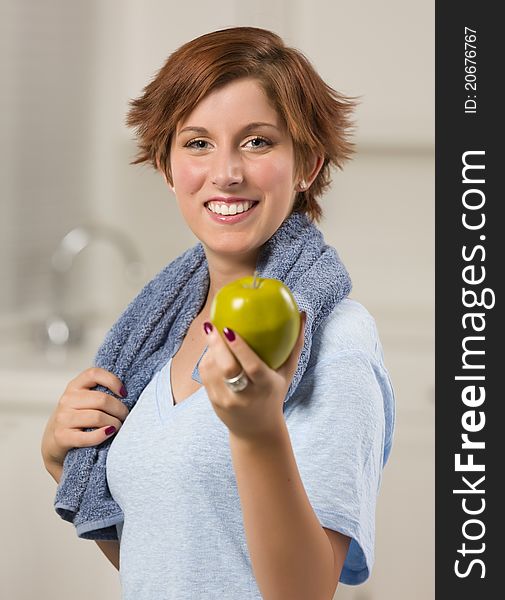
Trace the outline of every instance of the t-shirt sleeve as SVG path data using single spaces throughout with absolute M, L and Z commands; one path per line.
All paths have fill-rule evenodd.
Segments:
M 350 349 L 322 359 L 305 374 L 292 398 L 293 403 L 284 413 L 299 471 L 310 502 L 323 527 L 343 533 L 352 539 L 339 581 L 346 584 L 360 584 L 369 577 L 374 559 L 375 523 L 376 500 L 381 481 L 382 469 L 388 453 L 387 408 L 393 402 L 393 394 L 387 373 L 376 357 L 363 351 Z

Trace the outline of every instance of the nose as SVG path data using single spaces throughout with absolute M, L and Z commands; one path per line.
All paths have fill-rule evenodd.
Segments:
M 226 189 L 228 187 L 242 183 L 243 179 L 243 168 L 239 152 L 232 149 L 226 149 L 222 148 L 214 153 L 211 168 L 211 180 L 214 185 L 220 188 Z

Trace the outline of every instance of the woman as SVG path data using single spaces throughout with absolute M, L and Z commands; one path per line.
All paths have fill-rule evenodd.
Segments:
M 374 321 L 362 305 L 347 298 L 351 282 L 333 247 L 326 245 L 314 223 L 323 213 L 316 200 L 330 184 L 330 166 L 342 167 L 353 151 L 348 139 L 354 102 L 328 87 L 301 53 L 285 46 L 279 36 L 260 28 L 238 27 L 210 33 L 189 42 L 173 53 L 140 98 L 132 102 L 127 124 L 137 129 L 140 153 L 135 162 L 149 162 L 160 171 L 176 197 L 182 216 L 200 242 L 173 261 L 146 286 L 110 331 L 96 357 L 95 365 L 70 382 L 48 423 L 41 446 L 46 467 L 59 484 L 54 507 L 63 518 L 73 522 L 80 537 L 95 539 L 107 556 L 120 570 L 124 599 L 247 598 L 332 599 L 339 580 L 352 585 L 367 580 L 373 563 L 375 500 L 391 446 L 394 416 L 394 399 Z M 210 305 L 221 286 L 256 272 L 262 277 L 280 278 L 292 291 L 302 312 L 302 327 L 292 354 L 278 370 L 271 370 L 233 330 L 225 329 L 222 336 L 210 322 Z

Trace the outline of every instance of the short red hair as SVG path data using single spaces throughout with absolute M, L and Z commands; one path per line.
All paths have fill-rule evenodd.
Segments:
M 286 125 L 294 144 L 296 177 L 308 179 L 314 155 L 325 157 L 322 167 L 308 191 L 298 192 L 292 211 L 305 212 L 311 220 L 320 221 L 322 210 L 317 200 L 331 184 L 330 165 L 342 169 L 343 164 L 354 153 L 354 145 L 349 139 L 353 124 L 350 118 L 356 104 L 356 98 L 344 96 L 326 84 L 308 60 L 299 50 L 286 46 L 280 37 L 271 31 L 254 27 L 233 27 L 205 34 L 183 45 L 170 55 L 153 80 L 145 87 L 141 96 L 131 101 L 126 123 L 135 129 L 138 141 L 139 152 L 132 164 L 148 162 L 156 169 L 161 168 L 171 183 L 170 144 L 178 123 L 190 114 L 199 101 L 212 91 L 234 80 L 247 77 L 257 79 Z

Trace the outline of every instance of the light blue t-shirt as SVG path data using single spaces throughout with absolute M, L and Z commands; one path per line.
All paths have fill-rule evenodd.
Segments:
M 203 386 L 178 405 L 173 405 L 170 380 L 171 359 L 150 381 L 113 441 L 107 458 L 107 477 L 111 494 L 124 513 L 124 522 L 117 526 L 120 543 L 120 575 L 123 600 L 263 600 L 254 577 L 246 540 L 238 491 L 232 465 L 227 428 L 217 416 Z M 353 538 L 339 581 L 348 584 L 358 584 L 368 579 L 374 559 L 375 511 L 382 470 L 390 451 L 394 425 L 394 398 L 374 320 L 362 305 L 347 298 L 339 304 L 314 334 L 308 367 L 294 394 L 284 406 L 284 415 L 301 478 L 312 506 L 322 526 L 342 533 Z M 194 378 L 199 380 L 195 366 Z

